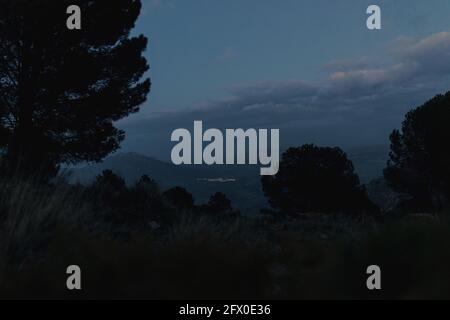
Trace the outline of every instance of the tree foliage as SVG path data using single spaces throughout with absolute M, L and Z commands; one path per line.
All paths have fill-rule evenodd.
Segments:
M 4 151 L 9 169 L 18 169 L 28 174 L 41 170 L 48 174 L 54 172 L 58 164 L 86 161 L 98 161 L 116 149 L 124 138 L 124 132 L 114 127 L 114 122 L 139 110 L 139 106 L 145 101 L 150 89 L 150 80 L 141 80 L 148 69 L 147 61 L 142 55 L 147 45 L 147 37 L 130 35 L 141 10 L 141 0 L 82 0 L 76 1 L 82 10 L 82 29 L 73 31 L 66 28 L 66 8 L 74 2 L 67 0 L 0 0 L 0 146 Z
M 235 217 L 240 216 L 240 212 L 233 208 L 231 200 L 227 198 L 225 194 L 221 192 L 217 192 L 211 196 L 207 204 L 202 206 L 201 210 L 206 213 L 214 216 L 225 217 Z
M 450 139 L 450 91 L 444 95 L 438 95 L 421 106 L 407 113 L 403 122 L 401 130 L 394 130 L 390 136 L 391 146 L 390 159 L 384 173 L 385 178 L 396 191 L 409 194 L 416 209 L 432 209 L 441 210 L 447 207 L 450 194 L 450 152 L 448 146 Z
M 97 220 L 110 225 L 113 227 L 131 230 L 144 229 L 153 221 L 162 221 L 166 209 L 163 203 L 159 186 L 154 180 L 144 174 L 133 186 L 127 186 L 124 179 L 110 170 L 104 170 L 90 186 L 86 188 L 86 198 L 93 207 Z
M 308 213 L 312 212 L 323 213 L 358 213 L 369 210 L 375 210 L 374 206 L 369 200 L 366 193 L 365 187 L 361 185 L 358 177 L 355 173 L 352 162 L 348 160 L 346 155 L 340 148 L 319 147 L 312 145 L 305 145 L 298 148 L 290 148 L 283 154 L 278 174 L 274 176 L 266 176 L 262 178 L 263 190 L 273 208 L 278 209 L 288 214 Z
M 194 208 L 194 199 L 191 193 L 188 192 L 185 188 L 179 187 L 175 187 L 168 190 L 167 190 L 163 193 L 163 197 L 164 199 L 169 205 L 178 210 L 190 210 Z

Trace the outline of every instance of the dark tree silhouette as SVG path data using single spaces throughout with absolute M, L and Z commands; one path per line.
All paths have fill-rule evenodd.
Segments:
M 450 91 L 444 95 L 438 95 L 421 106 L 407 113 L 402 125 L 401 131 L 395 129 L 390 136 L 391 146 L 390 159 L 384 173 L 385 178 L 390 186 L 396 191 L 408 194 L 412 197 L 410 202 L 417 210 L 430 209 L 441 210 L 449 207 L 450 185 L 450 151 L 449 147 L 450 135 Z
M 125 182 L 123 178 L 117 175 L 111 170 L 105 170 L 101 175 L 97 176 L 94 182 L 91 187 L 90 193 L 100 202 L 104 205 L 116 207 L 123 207 L 127 205 L 128 199 L 128 190 Z
M 212 210 L 219 212 L 232 210 L 231 201 L 227 198 L 225 194 L 220 192 L 218 192 L 211 196 L 209 200 L 208 205 Z
M 176 209 L 179 210 L 189 210 L 194 208 L 194 199 L 191 193 L 190 193 L 185 189 L 181 187 L 175 187 L 168 190 L 163 193 L 163 197 L 168 203 L 170 205 Z
M 147 176 L 143 176 L 135 185 L 129 188 L 123 179 L 110 170 L 105 170 L 102 174 L 98 176 L 91 186 L 86 191 L 86 197 L 93 209 L 96 218 L 100 221 L 105 222 L 114 228 L 121 229 L 121 233 L 136 230 L 142 230 L 146 228 L 151 221 L 161 220 L 161 214 L 164 208 L 158 185 L 156 182 Z
M 74 163 L 82 161 L 98 161 L 118 148 L 124 137 L 124 132 L 114 127 L 114 122 L 138 110 L 140 105 L 145 101 L 150 88 L 150 80 L 141 80 L 148 68 L 146 60 L 142 55 L 148 43 L 145 36 L 130 37 L 130 32 L 133 28 L 141 10 L 141 0 L 57 0 L 0 0 L 0 142 L 6 156 L 8 167 L 28 174 L 44 169 L 46 174 L 54 172 L 59 163 Z M 74 3 L 82 8 L 82 30 L 68 30 L 66 26 L 66 8 Z
M 161 196 L 160 188 L 157 182 L 148 176 L 147 175 L 143 175 L 133 188 L 135 193 L 139 195 L 146 200 L 158 198 Z
M 140 214 L 144 216 L 159 214 L 163 207 L 161 194 L 159 185 L 152 179 L 146 175 L 141 177 L 141 178 L 130 191 L 131 195 L 131 204 L 133 207 L 136 214 Z
M 210 214 L 214 215 L 229 216 L 236 216 L 240 215 L 240 212 L 233 209 L 231 202 L 224 193 L 218 192 L 213 195 L 210 198 L 207 205 L 206 205 L 204 209 Z
M 305 145 L 298 148 L 291 148 L 284 153 L 280 165 L 280 170 L 276 176 L 266 176 L 262 178 L 263 190 L 273 208 L 278 209 L 287 214 L 294 215 L 300 213 L 308 213 L 312 212 L 323 213 L 358 213 L 376 210 L 375 206 L 368 199 L 365 188 L 361 185 L 358 177 L 355 173 L 353 165 L 344 152 L 338 148 L 319 147 L 312 145 Z

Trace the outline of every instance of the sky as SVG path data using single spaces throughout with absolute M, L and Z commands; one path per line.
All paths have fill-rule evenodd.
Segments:
M 202 120 L 205 127 L 228 128 L 280 128 L 282 148 L 310 143 L 344 147 L 388 144 L 389 132 L 400 126 L 404 113 L 438 94 L 450 90 L 450 0 L 347 0 L 343 1 L 325 0 L 143 0 L 143 11 L 133 33 L 146 35 L 149 39 L 149 47 L 145 54 L 151 67 L 148 75 L 152 81 L 152 91 L 140 112 L 117 124 L 128 133 L 122 151 L 132 151 L 167 160 L 173 144 L 170 140 L 171 131 L 180 128 L 192 129 L 194 120 Z M 382 15 L 382 30 L 368 30 L 366 26 L 367 7 L 372 4 L 380 5 Z

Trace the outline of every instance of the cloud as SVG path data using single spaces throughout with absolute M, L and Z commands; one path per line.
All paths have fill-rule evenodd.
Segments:
M 333 60 L 325 64 L 323 67 L 324 70 L 329 72 L 346 71 L 362 69 L 374 64 L 374 61 L 372 61 L 367 57 L 363 57 L 355 60 Z
M 342 88 L 360 89 L 367 88 L 371 89 L 381 86 L 395 85 L 400 87 L 440 80 L 450 75 L 450 32 L 441 32 L 419 40 L 408 38 L 399 38 L 391 44 L 392 59 L 393 57 L 395 64 L 371 69 L 366 66 L 345 71 L 338 71 L 329 76 L 332 84 Z
M 392 44 L 393 50 L 397 58 L 413 65 L 416 67 L 416 72 L 415 76 L 426 75 L 450 75 L 450 32 L 440 32 L 423 39 L 418 40 L 409 38 L 403 38 L 399 39 Z
M 281 142 L 284 147 L 311 142 L 330 145 L 358 145 L 387 143 L 389 134 L 393 128 L 398 127 L 405 113 L 411 108 L 421 104 L 434 95 L 448 90 L 450 86 L 450 33 L 442 32 L 423 39 L 401 38 L 392 43 L 387 54 L 391 64 L 369 63 L 369 59 L 365 58 L 352 62 L 334 61 L 323 67 L 330 72 L 326 81 L 319 83 L 310 83 L 297 79 L 278 81 L 262 81 L 240 85 L 231 88 L 227 99 L 216 101 L 207 101 L 191 108 L 153 113 L 146 118 L 123 123 L 123 128 L 127 131 L 129 138 L 126 142 L 126 148 L 166 158 L 169 154 L 172 145 L 169 138 L 172 131 L 178 128 L 190 128 L 194 120 L 203 120 L 206 127 L 227 128 L 281 128 Z

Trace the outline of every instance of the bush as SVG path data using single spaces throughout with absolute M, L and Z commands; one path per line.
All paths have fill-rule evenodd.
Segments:
M 181 211 L 192 210 L 194 207 L 194 199 L 191 193 L 190 193 L 185 189 L 181 187 L 175 187 L 168 190 L 163 193 L 163 199 L 171 206 L 175 209 Z
M 95 220 L 115 232 L 125 235 L 140 230 L 149 229 L 150 223 L 161 223 L 166 210 L 158 184 L 154 180 L 144 175 L 133 187 L 128 187 L 123 179 L 109 170 L 105 170 L 86 191 L 86 198 L 93 203 L 95 215 Z
M 200 211 L 209 215 L 222 218 L 231 218 L 240 216 L 240 210 L 235 210 L 232 206 L 231 200 L 229 200 L 225 194 L 220 192 L 218 192 L 211 196 L 207 204 L 200 207 Z

